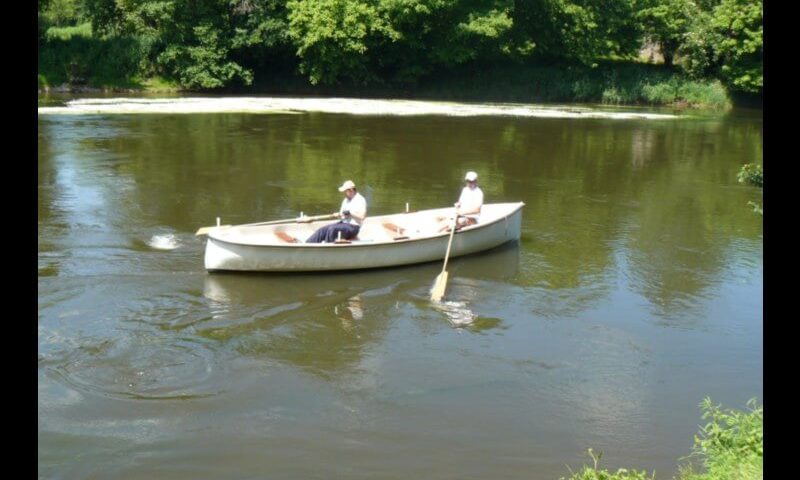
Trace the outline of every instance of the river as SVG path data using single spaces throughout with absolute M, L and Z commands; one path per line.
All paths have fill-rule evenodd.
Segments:
M 763 398 L 763 219 L 748 202 L 761 205 L 761 190 L 736 182 L 741 164 L 762 161 L 762 118 L 760 110 L 720 114 L 627 107 L 480 105 L 294 99 L 231 101 L 172 98 L 94 101 L 40 106 L 38 125 L 38 475 L 49 478 L 138 478 L 557 479 L 591 461 L 585 450 L 603 451 L 601 467 L 655 470 L 657 478 L 671 478 L 703 421 L 698 405 L 706 395 L 726 407 L 743 408 L 749 398 Z M 315 274 L 209 274 L 203 270 L 204 241 L 193 232 L 216 221 L 235 224 L 328 213 L 337 210 L 342 198 L 336 187 L 351 178 L 367 198 L 372 215 L 453 205 L 467 170 L 475 170 L 488 203 L 524 201 L 521 240 L 487 252 L 450 260 L 447 303 L 432 305 L 428 295 L 441 263 L 363 272 Z

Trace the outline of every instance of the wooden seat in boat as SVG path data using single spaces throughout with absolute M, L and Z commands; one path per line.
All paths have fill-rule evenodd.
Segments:
M 393 239 L 394 241 L 409 239 L 408 235 L 404 235 L 405 229 L 394 224 L 390 222 L 385 222 L 381 224 L 385 228 L 394 234 Z
M 281 231 L 277 231 L 276 230 L 275 235 L 282 240 L 288 243 L 301 243 L 298 239 L 290 235 L 286 232 Z

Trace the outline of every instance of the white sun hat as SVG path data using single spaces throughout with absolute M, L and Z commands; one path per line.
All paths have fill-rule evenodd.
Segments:
M 341 192 L 343 192 L 349 189 L 353 189 L 357 187 L 356 186 L 353 181 L 349 180 L 347 180 L 337 189 Z
M 478 177 L 477 173 L 473 171 L 470 171 L 466 173 L 465 180 L 468 181 L 476 181 Z

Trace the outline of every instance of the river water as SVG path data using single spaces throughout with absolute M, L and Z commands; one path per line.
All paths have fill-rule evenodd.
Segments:
M 90 111 L 73 107 L 40 108 L 38 139 L 38 475 L 49 478 L 557 479 L 591 461 L 585 450 L 603 451 L 601 466 L 655 470 L 657 478 L 671 478 L 703 421 L 698 405 L 706 395 L 726 407 L 744 408 L 746 400 L 763 396 L 763 218 L 747 202 L 761 203 L 761 190 L 736 182 L 741 164 L 762 161 L 762 112 L 710 114 L 627 108 L 552 107 L 376 103 L 320 99 L 229 105 L 222 98 L 189 110 L 176 99 L 150 100 L 139 110 L 114 99 Z M 204 241 L 193 233 L 221 217 L 222 223 L 244 223 L 334 212 L 342 199 L 335 187 L 352 178 L 367 198 L 371 215 L 449 206 L 456 201 L 467 169 L 478 172 L 487 203 L 524 201 L 521 240 L 484 253 L 450 260 L 446 303 L 434 305 L 428 295 L 441 263 L 363 272 L 316 274 L 207 274 L 203 268 Z

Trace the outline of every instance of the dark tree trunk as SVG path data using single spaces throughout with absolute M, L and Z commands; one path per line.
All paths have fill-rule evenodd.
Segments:
M 663 49 L 662 56 L 663 54 L 664 61 L 664 65 L 669 67 L 673 67 L 674 52 L 667 49 Z

